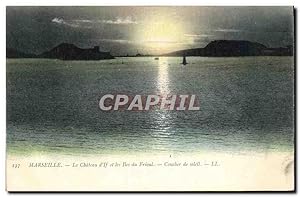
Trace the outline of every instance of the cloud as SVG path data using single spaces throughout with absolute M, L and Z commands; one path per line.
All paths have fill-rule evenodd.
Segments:
M 116 18 L 118 19 L 112 20 L 100 20 L 97 22 L 108 24 L 138 24 L 138 22 L 134 20 L 133 21 L 131 17 L 122 18 L 120 17 Z
M 119 39 L 93 39 L 96 41 L 106 42 L 110 43 L 127 44 L 141 45 L 148 44 L 185 44 L 185 42 L 183 41 L 156 41 L 140 40 L 135 40 Z
M 205 37 L 203 38 L 210 37 L 214 36 L 215 35 L 205 34 L 184 34 L 184 36 L 192 38 L 202 38 Z
M 153 44 L 181 44 L 185 42 L 183 41 L 173 41 L 159 40 L 150 41 L 144 40 L 146 41 L 140 41 L 140 43 Z
M 214 31 L 219 32 L 242 32 L 242 30 L 238 29 L 227 29 L 219 28 Z
M 78 20 L 72 20 L 73 22 L 82 23 L 93 23 L 93 21 L 91 20 L 85 19 L 82 19 Z
M 102 24 L 122 25 L 138 24 L 138 22 L 133 20 L 132 19 L 131 17 L 127 17 L 123 18 L 119 17 L 115 19 L 111 20 L 93 20 L 85 19 L 67 20 L 62 19 L 64 18 L 55 17 L 50 21 L 57 24 L 64 25 L 77 28 L 79 27 L 84 28 L 92 28 L 93 26 L 93 25 L 101 23 Z
M 192 44 L 193 46 L 193 44 L 206 43 L 210 41 L 214 36 L 215 38 L 215 35 L 209 34 L 204 34 L 200 33 L 202 34 L 184 34 L 186 41 L 188 44 Z
M 123 39 L 97 39 L 98 41 L 107 42 L 117 43 L 124 44 L 131 44 L 135 43 L 135 41 Z
M 79 25 L 77 24 L 68 22 L 61 18 L 56 17 L 52 19 L 51 22 L 63 25 L 65 25 L 73 27 L 79 27 Z
M 55 17 L 57 18 L 53 18 L 52 21 L 52 22 L 56 23 L 63 24 L 65 23 L 63 19 L 59 18 Z

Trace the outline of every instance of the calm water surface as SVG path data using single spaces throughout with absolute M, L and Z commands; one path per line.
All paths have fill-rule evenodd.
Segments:
M 37 59 L 7 59 L 7 130 L 8 152 L 18 154 L 31 154 L 40 152 L 74 154 L 98 154 L 148 152 L 164 152 L 168 153 L 218 151 L 231 152 L 256 151 L 260 152 L 271 151 L 292 150 L 294 134 L 293 115 L 294 70 L 292 57 L 259 57 L 221 58 L 187 57 L 188 65 L 184 67 L 180 64 L 181 58 L 162 58 L 158 59 L 142 58 L 118 58 L 113 60 L 95 61 L 68 61 Z M 124 93 L 133 95 L 138 94 L 196 94 L 200 100 L 200 111 L 164 111 L 158 110 L 142 112 L 122 111 L 103 112 L 98 107 L 98 101 L 101 96 L 108 93 Z

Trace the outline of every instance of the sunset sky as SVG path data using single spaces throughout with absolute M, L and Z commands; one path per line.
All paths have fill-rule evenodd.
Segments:
M 262 43 L 269 47 L 276 47 L 290 45 L 293 43 L 293 7 L 7 7 L 7 29 L 6 33 L 7 43 L 7 47 L 17 49 L 29 53 L 34 53 L 38 54 L 50 49 L 63 42 L 72 43 L 79 47 L 86 48 L 98 45 L 102 51 L 110 51 L 114 55 L 136 54 L 138 52 L 146 54 L 157 54 L 169 52 L 182 49 L 203 47 L 212 40 L 223 39 L 248 40 Z

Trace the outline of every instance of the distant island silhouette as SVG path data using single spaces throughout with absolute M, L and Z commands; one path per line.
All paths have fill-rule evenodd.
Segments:
M 169 53 L 158 55 L 144 55 L 139 53 L 134 56 L 118 56 L 121 57 L 136 57 L 159 56 L 192 56 L 215 57 L 227 57 L 250 56 L 293 56 L 293 47 L 292 45 L 284 47 L 274 48 L 269 48 L 262 44 L 256 42 L 252 42 L 244 40 L 216 40 L 211 42 L 203 48 L 196 48 L 176 51 Z M 51 59 L 72 60 L 92 60 L 115 59 L 109 52 L 101 52 L 98 45 L 93 48 L 83 49 L 78 47 L 73 44 L 66 43 L 62 43 L 55 47 L 49 51 L 44 52 L 38 55 L 32 54 L 28 54 L 15 49 L 9 48 L 6 49 L 6 58 L 47 58 Z
M 293 47 L 291 46 L 276 48 L 269 48 L 262 44 L 256 42 L 252 42 L 243 40 L 216 40 L 211 42 L 203 48 L 198 48 L 182 50 L 169 53 L 162 55 L 165 56 L 194 56 L 217 57 L 224 57 L 245 56 L 293 56 Z
M 73 44 L 66 43 L 62 43 L 55 47 L 49 51 L 44 52 L 38 55 L 31 54 L 27 54 L 14 49 L 8 48 L 6 51 L 6 57 L 9 58 L 47 58 L 51 59 L 72 60 L 97 60 L 110 59 L 114 59 L 114 57 L 109 53 L 111 52 L 102 52 L 99 50 L 99 46 L 95 46 L 94 48 L 83 49 L 78 47 Z

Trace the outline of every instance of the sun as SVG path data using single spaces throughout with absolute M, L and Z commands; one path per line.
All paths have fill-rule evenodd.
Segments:
M 178 22 L 164 19 L 165 20 L 159 20 L 151 21 L 147 22 L 144 26 L 143 31 L 140 36 L 140 39 L 144 46 L 148 48 L 153 51 L 155 51 L 161 53 L 165 52 L 170 51 L 177 47 L 184 42 L 184 34 L 183 30 Z

